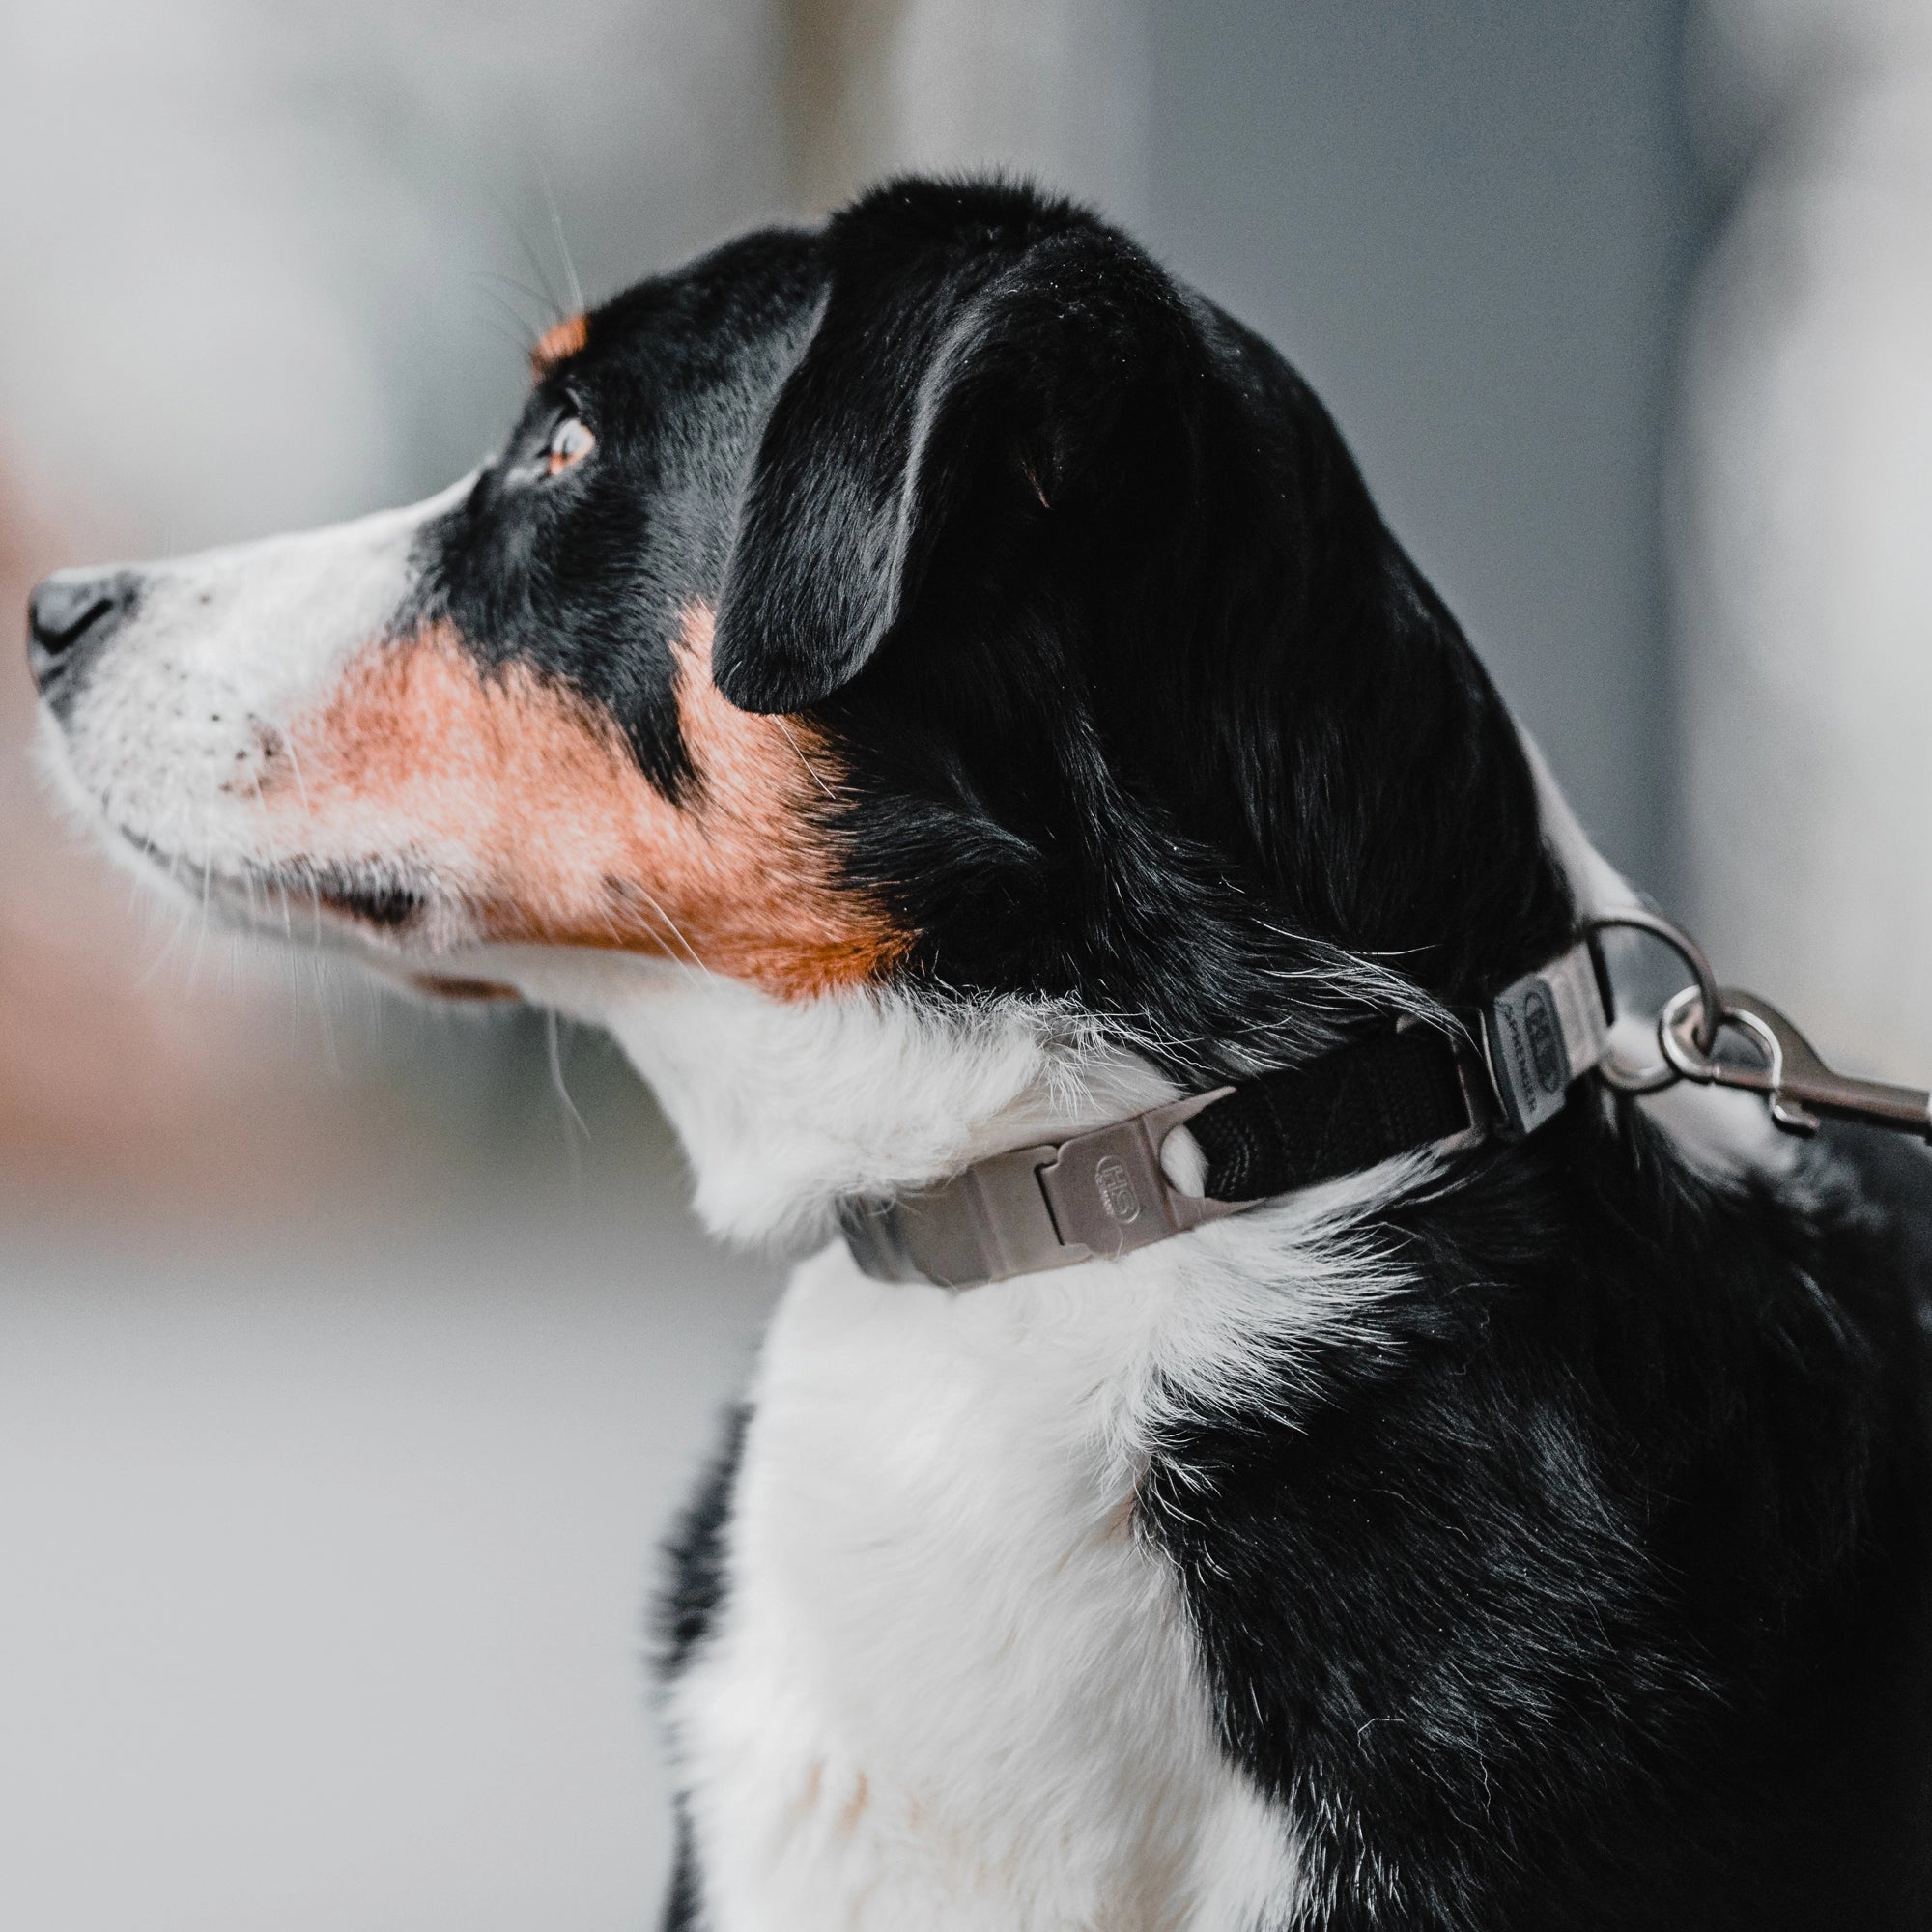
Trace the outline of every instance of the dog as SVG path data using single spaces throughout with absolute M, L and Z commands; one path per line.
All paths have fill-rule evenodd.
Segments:
M 1589 845 L 1448 611 L 1384 526 L 1333 421 L 1279 353 L 1091 213 L 1015 183 L 899 180 L 812 228 L 756 232 L 549 330 L 522 415 L 498 455 L 433 500 L 340 527 L 149 566 L 59 573 L 34 593 L 29 647 L 55 784 L 152 884 L 274 931 L 293 903 L 323 941 L 430 995 L 523 998 L 611 1030 L 676 1124 L 711 1228 L 803 1252 L 723 1455 L 678 1533 L 660 1634 L 679 1829 L 667 1926 L 1189 1930 L 1932 1925 L 1932 1636 L 1925 1352 L 1932 1220 L 1922 1158 L 1850 1128 L 1788 1142 L 1746 1095 L 1629 1096 L 1557 1077 L 1548 1122 L 1511 1133 L 1468 1085 L 1470 1016 L 1574 949 L 1585 920 L 1633 899 Z M 1038 1204 L 1074 1147 L 1102 1149 L 1082 1203 Z M 1412 1080 L 1365 1125 L 1336 1095 Z

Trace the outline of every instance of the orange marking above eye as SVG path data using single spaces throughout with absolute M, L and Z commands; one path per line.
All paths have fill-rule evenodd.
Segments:
M 278 785 L 274 804 L 300 843 L 356 860 L 412 857 L 428 865 L 438 895 L 458 898 L 479 939 L 659 954 L 746 980 L 781 997 L 803 997 L 877 979 L 904 954 L 910 942 L 866 895 L 841 882 L 836 852 L 819 817 L 840 776 L 830 750 L 807 722 L 740 712 L 710 682 L 711 611 L 693 606 L 677 647 L 679 721 L 698 780 L 675 805 L 645 779 L 615 722 L 599 706 L 518 663 L 485 672 L 445 623 L 368 649 L 353 663 L 321 712 L 292 729 L 303 782 Z
M 588 318 L 581 312 L 556 322 L 540 336 L 530 353 L 532 375 L 539 380 L 563 361 L 580 353 L 586 345 L 588 333 Z

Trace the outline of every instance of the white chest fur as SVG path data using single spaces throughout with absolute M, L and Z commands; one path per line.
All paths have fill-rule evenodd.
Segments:
M 837 1246 L 798 1270 L 766 1344 L 728 1535 L 728 1596 L 718 1626 L 672 1693 L 673 1741 L 698 1843 L 709 1932 L 778 1928 L 1108 1928 L 1113 1932 L 1249 1927 L 1292 1899 L 1295 1868 L 1290 1832 L 1221 1755 L 1175 1576 L 1132 1525 L 1161 1334 L 1187 1284 L 1183 1242 L 1132 1260 L 961 1294 L 868 1282 Z

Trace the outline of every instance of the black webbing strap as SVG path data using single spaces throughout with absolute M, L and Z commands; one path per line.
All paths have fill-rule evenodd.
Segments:
M 1350 1044 L 1305 1065 L 1254 1078 L 1193 1117 L 1186 1124 L 1207 1159 L 1205 1193 L 1217 1201 L 1243 1201 L 1269 1197 L 1363 1170 L 1474 1124 L 1454 1043 L 1435 1028 L 1418 1025 Z

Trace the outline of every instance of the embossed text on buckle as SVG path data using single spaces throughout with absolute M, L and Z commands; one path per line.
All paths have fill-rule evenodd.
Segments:
M 1075 1137 L 1060 1145 L 1056 1159 L 1039 1167 L 1037 1176 L 1062 1244 L 1110 1259 L 1254 1205 L 1182 1193 L 1172 1185 L 1160 1164 L 1160 1147 L 1174 1129 L 1236 1090 L 1224 1085 Z

